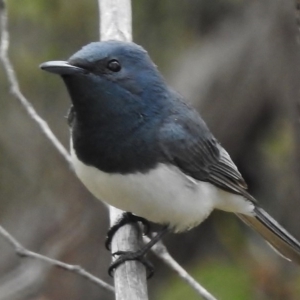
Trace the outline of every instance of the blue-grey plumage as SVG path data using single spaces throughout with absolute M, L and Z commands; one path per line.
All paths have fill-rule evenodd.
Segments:
M 68 89 L 73 105 L 71 117 L 71 154 L 77 175 L 91 192 L 98 198 L 112 205 L 140 216 L 157 223 L 167 224 L 176 231 L 183 231 L 198 225 L 216 208 L 235 213 L 244 221 L 255 229 L 275 248 L 284 256 L 300 264 L 300 244 L 272 218 L 258 206 L 255 200 L 247 191 L 247 187 L 241 175 L 228 154 L 211 133 L 198 113 L 184 102 L 181 96 L 168 86 L 145 50 L 136 44 L 116 41 L 90 43 L 76 53 L 66 62 L 48 62 L 41 65 L 42 69 L 61 75 Z

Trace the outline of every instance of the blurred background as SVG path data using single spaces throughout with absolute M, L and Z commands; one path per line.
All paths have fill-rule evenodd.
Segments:
M 134 40 L 146 48 L 170 84 L 199 110 L 214 134 L 231 155 L 248 183 L 250 191 L 267 211 L 271 214 L 295 236 L 300 240 L 300 165 L 299 90 L 300 68 L 296 3 L 292 0 L 185 0 L 132 0 L 133 14 Z M 94 274 L 111 283 L 106 271 L 110 263 L 110 255 L 103 246 L 108 224 L 107 210 L 104 205 L 91 196 L 77 179 L 61 157 L 10 93 L 6 77 L 1 65 L 0 77 L 0 223 L 29 249 L 74 264 L 79 264 Z M 282 300 L 300 300 L 300 268 L 277 256 L 261 238 L 256 235 L 233 215 L 222 212 L 216 212 L 199 227 L 183 234 L 168 236 L 165 241 L 171 254 L 198 280 L 219 299 L 226 300 Z M 68 147 L 69 134 L 65 116 L 70 104 L 66 89 L 60 79 L 39 70 L 38 65 L 46 60 L 64 60 L 85 44 L 99 39 L 98 5 L 96 0 L 83 1 L 39 0 L 9 0 L 8 6 L 11 41 L 10 54 L 23 92 L 64 145 Z M 98 299 L 109 300 L 114 297 L 78 276 L 33 260 L 18 258 L 10 246 L 0 236 L 0 300 L 66 300 Z M 156 300 L 199 299 L 195 292 L 152 255 L 157 274 L 149 282 L 150 298 Z

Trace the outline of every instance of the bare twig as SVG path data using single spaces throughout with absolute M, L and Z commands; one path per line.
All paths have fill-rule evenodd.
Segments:
M 74 273 L 79 275 L 110 292 L 114 292 L 114 288 L 110 285 L 88 272 L 79 265 L 75 265 L 67 264 L 58 260 L 33 252 L 27 249 L 20 243 L 0 225 L 0 235 L 4 237 L 11 245 L 15 250 L 20 257 L 24 257 L 31 258 L 48 263 L 52 265 Z
M 30 102 L 25 97 L 20 90 L 18 81 L 12 64 L 8 56 L 9 43 L 9 39 L 8 22 L 7 12 L 4 0 L 0 0 L 0 17 L 1 29 L 0 52 L 0 57 L 10 85 L 10 90 L 12 94 L 21 104 L 25 109 L 28 114 L 37 124 L 41 130 L 48 139 L 65 159 L 71 167 L 71 161 L 69 153 L 57 138 L 49 127 L 48 123 L 39 116 L 34 108 Z
M 58 151 L 66 160 L 71 167 L 71 163 L 70 156 L 67 151 L 54 134 L 49 127 L 46 121 L 43 120 L 37 113 L 29 101 L 25 97 L 20 90 L 18 81 L 12 64 L 8 56 L 9 42 L 8 19 L 4 0 L 0 0 L 0 18 L 1 28 L 0 53 L 0 57 L 10 85 L 11 92 L 25 109 L 29 116 L 37 123 L 41 130 Z M 33 252 L 26 249 L 11 235 L 2 227 L 0 225 L 0 233 L 15 249 L 17 253 L 22 257 L 30 257 L 49 263 L 53 265 L 78 274 L 96 284 L 112 292 L 115 291 L 113 287 L 101 280 L 86 271 L 81 266 L 70 265 L 54 259 Z
M 169 253 L 166 248 L 161 241 L 152 247 L 152 249 L 153 253 L 158 257 L 167 265 L 173 270 L 185 281 L 204 299 L 207 300 L 218 300 L 212 295 L 203 287 L 190 275 L 177 263 Z M 148 243 L 150 240 L 146 235 L 143 239 L 145 243 Z

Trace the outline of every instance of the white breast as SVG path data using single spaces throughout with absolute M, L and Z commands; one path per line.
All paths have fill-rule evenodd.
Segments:
M 156 168 L 146 173 L 137 173 L 124 175 L 116 174 L 111 174 L 103 172 L 94 167 L 88 166 L 79 161 L 71 144 L 71 154 L 74 167 L 77 175 L 93 195 L 97 198 L 104 201 L 109 204 L 125 211 L 131 212 L 154 222 L 162 224 L 169 224 L 177 231 L 182 231 L 195 226 L 200 223 L 211 213 L 214 208 L 218 208 L 229 211 L 251 214 L 254 206 L 240 196 L 220 191 L 212 185 L 208 183 L 195 180 L 185 175 L 176 167 L 163 164 L 158 164 Z

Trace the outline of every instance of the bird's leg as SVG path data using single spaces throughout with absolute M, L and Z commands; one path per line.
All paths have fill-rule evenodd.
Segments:
M 109 275 L 112 276 L 113 272 L 113 270 L 123 263 L 130 260 L 136 260 L 142 263 L 147 269 L 148 273 L 147 278 L 151 278 L 154 272 L 154 269 L 151 263 L 147 260 L 146 260 L 145 256 L 150 249 L 168 232 L 169 232 L 169 228 L 168 226 L 164 226 L 161 231 L 160 231 L 145 245 L 139 250 L 134 252 L 128 251 L 118 251 L 114 253 L 113 252 L 113 256 L 118 255 L 120 255 L 119 258 L 114 261 L 110 266 L 108 270 Z
M 112 239 L 117 230 L 126 224 L 131 223 L 135 223 L 140 222 L 143 224 L 144 228 L 144 234 L 148 234 L 148 233 L 150 230 L 150 226 L 149 222 L 145 219 L 141 217 L 136 216 L 129 212 L 124 212 L 120 218 L 114 225 L 110 227 L 107 233 L 105 244 L 106 249 L 110 251 L 110 247 Z

